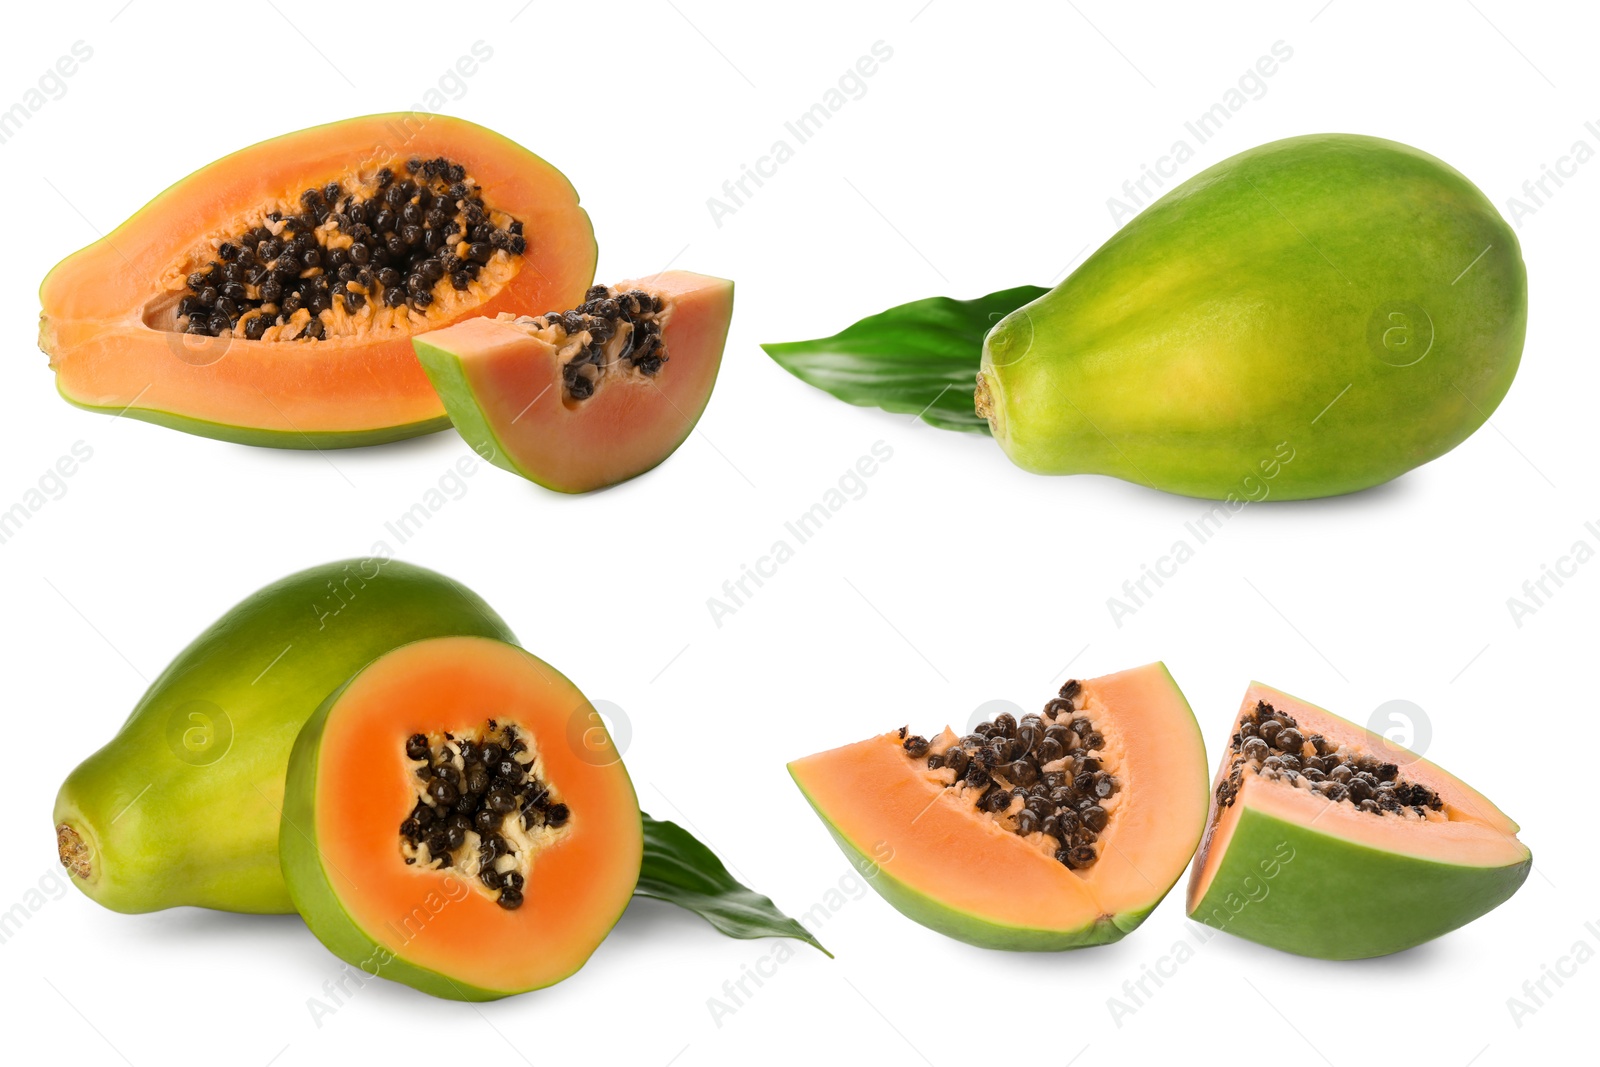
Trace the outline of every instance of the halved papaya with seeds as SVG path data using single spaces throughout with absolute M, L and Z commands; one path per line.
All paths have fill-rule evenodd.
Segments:
M 517 144 L 481 126 L 446 116 L 392 114 L 346 120 L 264 141 L 210 164 L 164 191 L 114 232 L 57 264 L 41 285 L 40 347 L 50 356 L 60 394 L 73 404 L 235 442 L 293 448 L 329 448 L 378 443 L 443 429 L 446 415 L 409 347 L 411 336 L 474 315 L 575 304 L 592 281 L 596 252 L 592 228 L 571 184 L 555 168 Z
M 369 972 L 450 999 L 487 1000 L 554 984 L 580 968 L 623 913 L 639 877 L 644 837 L 636 794 L 619 756 L 583 693 L 553 668 L 518 647 L 488 637 L 428 639 L 400 647 L 374 661 L 332 694 L 300 732 L 290 760 L 280 835 L 280 860 L 293 902 L 317 937 L 334 953 Z M 570 741 L 572 722 L 583 722 L 582 744 Z
M 620 482 L 654 468 L 688 437 L 707 404 L 717 376 L 732 315 L 733 282 L 679 270 L 611 286 L 595 285 L 574 308 L 537 315 L 475 318 L 413 339 L 416 351 L 458 431 L 481 456 L 545 487 L 565 492 L 583 492 Z
M 1205 836 L 1191 874 L 1187 897 L 1190 917 L 1242 937 L 1298 954 L 1330 959 L 1364 958 L 1398 952 L 1456 929 L 1502 904 L 1521 886 L 1531 868 L 1531 853 L 1517 838 L 1518 825 L 1480 793 L 1418 755 L 1325 710 L 1255 682 L 1247 692 L 1216 776 Z
M 1179 878 L 1199 841 L 1205 815 L 1206 759 L 1197 722 L 1165 665 L 1157 663 L 1092 680 L 1068 682 L 1037 716 L 1000 715 L 960 737 L 948 728 L 930 740 L 903 729 L 795 761 L 789 772 L 844 852 L 866 872 L 868 882 L 903 914 L 946 935 L 980 946 L 1020 950 L 1057 950 L 1114 942 L 1138 926 Z

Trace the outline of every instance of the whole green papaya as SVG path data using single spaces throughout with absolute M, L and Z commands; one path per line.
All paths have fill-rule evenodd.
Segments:
M 240 912 L 287 913 L 294 910 L 279 869 L 277 843 L 288 756 L 300 728 L 327 696 L 367 663 L 402 644 L 430 637 L 468 635 L 516 641 L 503 620 L 476 594 L 441 574 L 392 559 L 376 557 L 330 563 L 293 574 L 248 596 L 190 643 L 152 684 L 115 737 L 71 772 L 58 793 L 54 813 L 60 858 L 81 890 L 111 910 L 137 913 L 187 904 Z
M 1101 473 L 1181 494 L 1218 499 L 1296 499 L 1352 492 L 1387 481 L 1450 450 L 1481 425 L 1504 397 L 1517 370 L 1526 328 L 1526 276 L 1516 236 L 1483 194 L 1462 174 L 1419 149 L 1371 137 L 1330 133 L 1275 141 L 1227 159 L 1171 190 L 1115 235 L 1057 288 L 1006 316 L 988 332 L 978 380 L 977 407 L 1013 463 L 1040 474 Z

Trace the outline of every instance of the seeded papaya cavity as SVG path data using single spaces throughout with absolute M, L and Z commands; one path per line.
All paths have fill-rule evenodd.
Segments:
M 515 273 L 529 242 L 522 221 L 492 207 L 462 165 L 438 156 L 364 165 L 297 195 L 261 206 L 219 234 L 209 236 L 168 274 L 164 287 L 182 291 L 175 304 L 160 302 L 150 324 L 206 336 L 228 335 L 259 341 L 307 341 L 353 335 L 408 335 L 452 319 L 493 297 Z
M 663 331 L 670 319 L 673 306 L 668 298 L 636 287 L 624 290 L 596 284 L 585 293 L 585 302 L 575 308 L 534 317 L 503 314 L 498 318 L 555 348 L 562 367 L 562 401 L 569 406 L 589 399 L 605 383 L 624 376 L 654 378 L 669 358 Z
M 1103 735 L 1080 702 L 1081 684 L 1070 679 L 1038 715 L 1024 715 L 1020 721 L 1006 712 L 975 726 L 970 734 L 940 746 L 900 728 L 907 758 L 922 762 L 943 785 L 1009 831 L 1038 843 L 1070 870 L 1083 870 L 1097 862 L 1099 837 L 1113 821 L 1120 784 Z
M 1352 804 L 1361 811 L 1373 815 L 1398 814 L 1407 816 L 1448 819 L 1449 815 L 1437 793 L 1427 786 L 1402 777 L 1398 765 L 1356 750 L 1352 745 L 1331 742 L 1319 733 L 1303 733 L 1295 717 L 1263 700 L 1242 717 L 1230 741 L 1230 762 L 1228 774 L 1215 790 L 1218 806 L 1231 806 L 1236 798 L 1243 775 L 1249 773 L 1302 787 L 1332 802 Z
M 492 719 L 472 734 L 445 732 L 436 738 L 418 732 L 404 741 L 405 755 L 414 767 L 416 801 L 400 827 L 400 854 L 406 864 L 434 870 L 455 869 L 507 911 L 522 906 L 524 888 L 538 852 L 560 841 L 570 820 L 570 809 L 543 779 L 539 756 L 513 724 L 499 725 Z

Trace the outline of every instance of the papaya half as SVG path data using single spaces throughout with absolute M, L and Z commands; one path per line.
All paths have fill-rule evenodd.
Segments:
M 554 668 L 512 644 L 483 636 L 422 639 L 380 656 L 328 697 L 299 733 L 289 763 L 280 840 L 282 869 L 295 905 L 313 932 L 332 952 L 367 972 L 449 999 L 488 1000 L 550 985 L 581 968 L 624 911 L 639 879 L 644 843 L 638 800 L 620 755 L 583 694 Z
M 960 736 L 948 728 L 931 740 L 902 729 L 791 762 L 790 774 L 836 841 L 874 889 L 903 914 L 941 933 L 978 946 L 1017 950 L 1059 950 L 1114 942 L 1135 929 L 1163 898 L 1188 865 L 1204 828 L 1207 757 L 1190 705 L 1163 664 L 1156 663 L 1095 679 L 1067 682 L 1037 716 L 1001 714 Z
M 264 141 L 210 164 L 167 189 L 110 234 L 59 263 L 41 284 L 40 347 L 49 355 L 59 393 L 72 404 L 248 445 L 327 449 L 385 442 L 445 428 L 446 414 L 411 350 L 410 337 L 472 316 L 576 304 L 592 281 L 597 252 L 592 227 L 573 187 L 557 169 L 510 140 L 479 125 L 442 115 L 387 114 L 336 122 Z
M 733 282 L 679 270 L 612 286 L 594 285 L 575 308 L 532 316 L 478 317 L 414 338 L 415 351 L 458 431 L 481 456 L 542 486 L 564 492 L 585 492 L 632 478 L 659 465 L 689 436 L 707 404 L 719 369 L 732 314 Z
M 1483 193 L 1458 171 L 1419 149 L 1372 137 L 1329 133 L 1274 141 L 1225 160 L 1171 190 L 1121 229 L 1059 286 L 1000 319 L 985 338 L 975 404 L 1007 456 L 1026 470 L 1048 474 L 1100 473 L 1180 494 L 1217 499 L 1295 499 L 1348 493 L 1385 482 L 1452 449 L 1483 424 L 1507 393 L 1518 366 L 1526 330 L 1527 282 L 1516 236 Z
M 1204 839 L 1191 872 L 1187 907 L 1191 918 L 1242 937 L 1297 954 L 1328 959 L 1366 958 L 1402 951 L 1467 924 L 1511 898 L 1531 870 L 1531 852 L 1517 839 L 1518 825 L 1479 792 L 1410 751 L 1334 715 L 1257 682 L 1247 692 L 1216 776 Z
M 239 603 L 191 642 L 151 685 L 116 735 L 69 774 L 55 799 L 54 818 L 60 858 L 77 888 L 110 910 L 141 913 L 185 904 L 242 912 L 285 913 L 295 910 L 279 868 L 277 849 L 286 764 L 301 727 L 328 695 L 367 663 L 398 646 L 429 637 L 466 634 L 513 641 L 509 628 L 485 602 L 457 582 L 430 570 L 387 558 L 334 562 L 302 571 L 263 588 Z

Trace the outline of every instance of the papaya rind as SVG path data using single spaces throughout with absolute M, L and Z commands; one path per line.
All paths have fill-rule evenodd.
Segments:
M 447 415 L 405 424 L 378 427 L 366 430 L 324 431 L 282 431 L 213 422 L 165 411 L 135 407 L 114 408 L 85 404 L 58 390 L 60 396 L 75 407 L 98 414 L 134 419 L 197 436 L 238 444 L 252 446 L 319 451 L 379 445 L 439 432 L 450 427 L 450 419 Z
M 473 386 L 468 380 L 460 357 L 419 337 L 412 342 L 418 358 L 448 412 L 446 423 L 452 423 L 465 442 L 482 458 L 499 467 L 549 490 L 566 494 L 577 495 L 592 491 L 591 487 L 565 483 L 518 463 L 493 428 L 478 402 Z M 646 473 L 663 463 L 687 440 L 698 420 L 698 415 L 661 457 L 648 467 L 628 476 L 628 480 Z
M 1333 960 L 1357 959 L 1392 954 L 1421 944 L 1477 919 L 1513 896 L 1531 871 L 1531 852 L 1521 862 L 1488 868 L 1444 863 L 1362 845 L 1252 809 L 1244 804 L 1217 870 L 1204 896 L 1189 913 L 1190 918 L 1255 942 L 1300 955 Z M 1293 851 L 1289 860 L 1282 860 L 1284 846 Z
M 412 342 L 418 358 L 447 411 L 447 423 L 453 423 L 460 436 L 482 458 L 501 468 L 552 491 L 575 495 L 592 491 L 592 487 L 564 483 L 518 463 L 494 429 L 479 403 L 474 389 L 466 375 L 461 358 L 445 349 L 418 337 Z M 628 476 L 627 480 L 649 472 L 669 458 L 689 436 L 698 420 L 698 415 L 665 453 L 648 467 Z
M 515 642 L 509 626 L 475 593 L 442 574 L 398 560 L 342 560 L 297 572 L 250 594 L 188 644 L 150 686 L 113 739 L 70 772 L 55 799 L 54 825 L 70 827 L 89 847 L 90 876 L 69 878 L 82 892 L 112 911 L 139 913 L 186 905 L 249 913 L 290 913 L 295 910 L 281 873 L 277 854 L 284 771 L 296 736 L 311 710 L 362 666 L 394 647 L 430 636 L 476 635 Z M 169 748 L 167 732 L 172 716 L 191 701 L 206 701 L 228 715 L 233 743 L 215 763 L 185 763 Z M 349 568 L 376 565 L 376 576 L 351 578 Z M 343 600 L 329 590 L 339 582 Z M 264 671 L 281 648 L 282 659 Z
M 1112 916 L 1103 916 L 1083 926 L 1068 930 L 1018 926 L 993 922 L 949 906 L 897 879 L 836 829 L 824 811 L 809 794 L 791 766 L 790 775 L 849 862 L 884 900 L 908 918 L 941 934 L 978 947 L 1015 951 L 1060 951 L 1116 942 L 1137 927 L 1169 891 L 1170 887 L 1145 908 Z
M 446 424 L 452 424 L 463 439 L 479 456 L 497 466 L 554 491 L 567 492 L 571 491 L 522 467 L 515 462 L 480 407 L 458 356 L 424 339 L 425 335 L 411 339 L 417 357 L 447 411 Z

